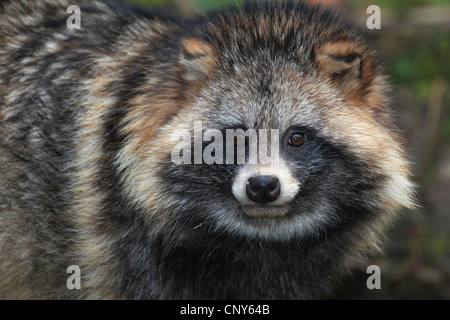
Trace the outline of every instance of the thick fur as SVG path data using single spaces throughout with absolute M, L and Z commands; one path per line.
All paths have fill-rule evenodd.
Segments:
M 176 299 L 180 298 L 291 299 L 322 297 L 342 275 L 377 247 L 385 229 L 401 206 L 411 206 L 412 185 L 399 136 L 390 116 L 387 84 L 375 56 L 352 25 L 329 12 L 302 4 L 280 3 L 258 3 L 211 13 L 207 16 L 183 19 L 104 1 L 77 1 L 81 9 L 81 30 L 68 30 L 66 8 L 73 3 L 64 0 L 22 1 L 1 1 L 0 6 L 0 298 Z M 253 217 L 246 215 L 232 190 L 234 182 L 256 170 L 244 165 L 175 165 L 169 156 L 176 143 L 170 139 L 175 128 L 192 129 L 193 122 L 201 120 L 206 128 L 277 128 L 283 137 L 293 127 L 306 133 L 307 143 L 296 151 L 281 144 L 282 171 L 295 180 L 299 190 L 283 217 Z M 81 266 L 82 290 L 68 290 L 66 268 L 71 265 Z

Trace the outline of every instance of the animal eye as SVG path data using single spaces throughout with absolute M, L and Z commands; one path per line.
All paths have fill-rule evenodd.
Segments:
M 289 146 L 294 147 L 300 147 L 305 143 L 306 137 L 305 139 L 305 135 L 306 134 L 297 132 L 292 134 L 291 134 L 288 141 Z

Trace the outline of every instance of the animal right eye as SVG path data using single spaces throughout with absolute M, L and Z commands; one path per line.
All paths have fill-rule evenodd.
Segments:
M 303 146 L 306 140 L 305 134 L 300 132 L 295 132 L 290 135 L 288 141 L 288 145 L 292 147 L 299 147 Z

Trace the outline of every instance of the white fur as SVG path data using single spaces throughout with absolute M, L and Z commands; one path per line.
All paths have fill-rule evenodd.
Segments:
M 247 165 L 238 172 L 232 186 L 232 192 L 249 216 L 272 216 L 272 217 L 285 215 L 288 212 L 284 206 L 292 201 L 300 190 L 300 184 L 292 175 L 286 165 L 279 160 L 278 163 L 267 166 L 259 165 Z M 248 197 L 246 191 L 247 182 L 250 178 L 259 176 L 273 176 L 279 179 L 281 192 L 279 198 L 275 201 L 269 203 L 263 207 L 252 201 Z

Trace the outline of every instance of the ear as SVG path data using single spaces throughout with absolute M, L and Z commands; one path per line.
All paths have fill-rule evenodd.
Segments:
M 217 62 L 217 55 L 213 46 L 206 42 L 197 38 L 185 38 L 181 43 L 181 49 L 179 62 L 184 70 L 184 78 L 189 81 L 203 81 L 211 77 Z
M 374 59 L 368 50 L 364 46 L 350 40 L 328 42 L 316 48 L 314 54 L 315 62 L 321 71 L 331 78 L 339 87 L 348 93 L 353 92 L 366 86 L 374 79 L 375 73 Z

